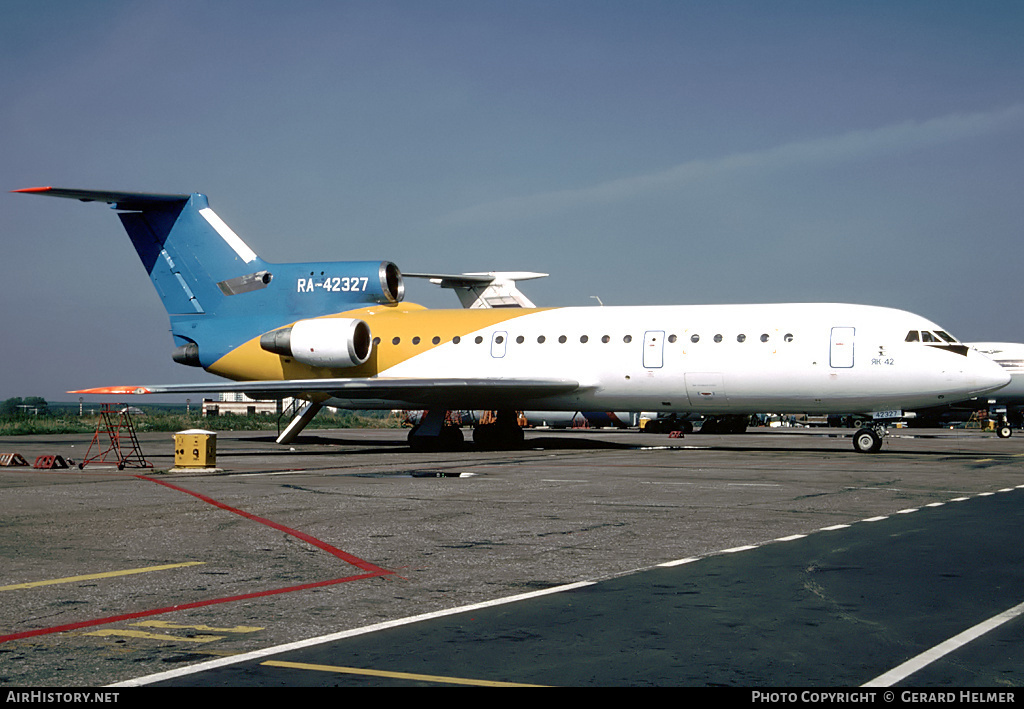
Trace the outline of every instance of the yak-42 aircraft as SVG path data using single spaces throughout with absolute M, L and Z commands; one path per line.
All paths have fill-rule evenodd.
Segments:
M 210 208 L 204 194 L 145 194 L 43 187 L 18 192 L 107 203 L 116 210 L 169 314 L 176 361 L 235 381 L 189 385 L 134 385 L 89 389 L 73 393 L 112 394 L 243 392 L 254 398 L 298 397 L 308 402 L 278 439 L 291 442 L 323 405 L 363 409 L 425 409 L 430 412 L 410 436 L 411 445 L 445 447 L 462 443 L 461 430 L 444 426 L 445 410 L 496 409 L 497 421 L 474 430 L 474 443 L 483 447 L 509 447 L 523 442 L 516 410 L 748 412 L 752 411 L 855 412 L 871 415 L 880 425 L 863 429 L 853 438 L 856 451 L 873 452 L 880 448 L 886 420 L 898 417 L 902 410 L 972 398 L 1004 386 L 1011 378 L 999 365 L 960 343 L 931 321 L 902 310 L 842 303 L 431 310 L 403 302 L 403 275 L 392 262 L 324 262 L 275 264 L 263 261 Z M 907 342 L 911 331 L 935 332 L 940 342 Z

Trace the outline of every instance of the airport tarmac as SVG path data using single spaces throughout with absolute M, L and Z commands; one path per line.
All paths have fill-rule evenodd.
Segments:
M 141 434 L 142 447 L 153 470 L 0 468 L 0 682 L 9 687 L 93 687 L 115 684 L 199 686 L 380 686 L 491 683 L 562 685 L 856 686 L 877 679 L 917 655 L 1022 603 L 1024 566 L 1019 533 L 1024 496 L 1024 437 L 959 430 L 893 430 L 879 455 L 857 454 L 842 430 L 752 429 L 747 434 L 668 436 L 626 431 L 528 431 L 525 450 L 505 452 L 412 453 L 401 430 L 319 430 L 281 447 L 266 433 L 220 433 L 216 472 L 167 472 L 173 465 L 172 434 Z M 1014 617 L 983 636 L 890 681 L 918 686 L 1019 686 L 1024 680 L 1020 641 L 1024 622 Z M 0 437 L 0 452 L 82 458 L 91 435 Z

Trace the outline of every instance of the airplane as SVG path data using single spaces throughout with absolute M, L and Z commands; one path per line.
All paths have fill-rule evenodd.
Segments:
M 202 368 L 234 383 L 108 386 L 72 392 L 86 394 L 243 392 L 255 398 L 299 397 L 307 402 L 277 440 L 290 443 L 323 405 L 362 409 L 427 409 L 427 417 L 408 436 L 412 448 L 446 449 L 461 443 L 461 430 L 445 425 L 445 410 L 496 410 L 496 421 L 474 429 L 474 443 L 481 448 L 513 448 L 524 442 L 515 411 L 711 411 L 718 413 L 782 410 L 824 413 L 839 411 L 866 413 L 878 423 L 854 434 L 854 449 L 866 453 L 880 450 L 886 421 L 900 417 L 902 410 L 967 399 L 996 390 L 1011 381 L 1007 371 L 917 314 L 886 307 L 829 303 L 528 308 L 429 309 L 405 302 L 401 270 L 391 261 L 266 263 L 213 211 L 205 194 L 158 194 L 38 187 L 14 192 L 109 204 L 118 214 L 169 315 L 175 362 Z M 910 331 L 938 332 L 940 342 L 907 342 Z
M 443 288 L 454 290 L 464 308 L 533 308 L 537 307 L 515 286 L 517 281 L 547 277 L 549 274 L 530 272 L 489 272 L 454 274 L 437 274 L 404 272 L 403 276 L 410 278 L 423 278 Z

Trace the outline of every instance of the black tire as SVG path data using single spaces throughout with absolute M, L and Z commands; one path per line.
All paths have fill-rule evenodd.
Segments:
M 882 444 L 882 437 L 872 429 L 868 428 L 862 428 L 855 433 L 853 437 L 853 446 L 856 451 L 862 453 L 874 453 L 879 451 Z
M 1002 424 L 996 427 L 996 431 L 997 437 L 1002 438 L 1007 438 L 1011 437 L 1012 433 L 1012 427 L 1007 424 Z

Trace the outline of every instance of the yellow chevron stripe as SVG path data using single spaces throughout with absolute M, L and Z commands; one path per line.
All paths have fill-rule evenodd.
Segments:
M 395 306 L 377 306 L 338 313 L 324 317 L 362 319 L 369 325 L 373 338 L 381 338 L 365 364 L 350 368 L 317 368 L 262 350 L 258 336 L 231 351 L 207 369 L 212 373 L 235 380 L 268 380 L 349 377 L 369 377 L 436 347 L 450 342 L 455 335 L 462 336 L 486 327 L 549 309 L 523 309 L 517 308 L 493 309 L 431 310 L 418 305 L 405 303 Z M 392 344 L 395 337 L 399 338 L 399 345 Z M 412 344 L 415 337 L 420 338 L 418 344 Z

